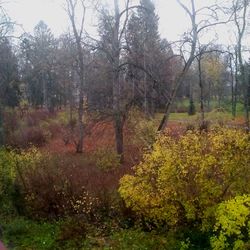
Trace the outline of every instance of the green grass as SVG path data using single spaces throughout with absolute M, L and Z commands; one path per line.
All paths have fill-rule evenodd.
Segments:
M 63 225 L 68 225 L 70 229 L 75 226 L 73 224 L 69 224 L 64 221 L 38 222 L 23 218 L 24 217 L 6 218 L 0 217 L 2 228 L 3 226 L 3 242 L 8 249 L 17 250 L 61 250 L 59 249 L 72 250 L 83 249 L 90 250 L 94 249 L 99 250 L 103 249 L 106 250 L 140 250 L 153 249 L 162 250 L 160 249 L 172 250 L 187 249 L 180 247 L 186 243 L 176 239 L 174 234 L 158 234 L 155 232 L 145 232 L 138 228 L 126 229 L 128 230 L 114 228 L 114 230 L 105 232 L 101 231 L 99 227 L 91 225 L 86 225 L 86 231 L 81 232 L 84 234 L 87 232 L 86 237 L 80 238 L 75 236 L 73 231 L 71 238 L 67 238 L 63 240 L 60 236 L 62 233 L 61 229 Z
M 233 118 L 231 113 L 226 111 L 220 112 L 217 110 L 213 110 L 213 111 L 205 113 L 205 119 L 208 120 L 213 123 L 222 122 L 227 122 L 232 121 Z M 171 113 L 169 119 L 170 122 L 189 123 L 195 123 L 199 121 L 201 116 L 200 113 L 196 113 L 195 115 L 190 116 L 186 113 Z M 157 113 L 155 116 L 155 121 L 159 123 L 163 116 L 163 113 Z M 240 114 L 236 116 L 238 117 L 242 117 L 242 114 Z
M 9 218 L 7 221 L 6 219 L 1 222 L 3 229 L 3 241 L 6 246 L 11 246 L 14 250 L 29 249 L 40 250 L 51 249 L 55 249 L 54 247 L 56 243 L 55 239 L 56 239 L 55 235 L 57 234 L 59 229 L 58 224 L 54 223 L 42 222 L 36 222 L 19 217 L 20 218 Z

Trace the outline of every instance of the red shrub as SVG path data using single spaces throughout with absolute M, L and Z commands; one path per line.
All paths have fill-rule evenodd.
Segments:
M 10 146 L 20 148 L 27 148 L 31 146 L 32 145 L 39 147 L 45 145 L 45 144 L 47 140 L 45 132 L 39 127 L 26 127 L 18 130 L 10 135 L 7 142 L 6 143 Z
M 124 175 L 129 170 L 125 168 L 121 168 L 108 172 L 104 172 L 95 167 L 90 160 L 83 159 L 83 156 L 75 155 L 66 155 L 62 156 L 58 156 L 48 157 L 38 166 L 32 171 L 25 172 L 26 186 L 26 199 L 29 210 L 33 216 L 46 217 L 73 216 L 77 214 L 84 215 L 86 219 L 91 219 L 91 221 L 100 219 L 103 216 L 110 216 L 118 211 L 121 204 L 117 192 L 116 193 L 120 177 Z

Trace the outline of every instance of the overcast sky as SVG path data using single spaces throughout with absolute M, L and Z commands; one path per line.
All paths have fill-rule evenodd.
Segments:
M 9 0 L 5 6 L 6 9 L 11 18 L 18 23 L 23 25 L 23 29 L 27 32 L 32 32 L 35 25 L 42 19 L 51 29 L 53 33 L 57 36 L 64 32 L 66 32 L 69 24 L 66 14 L 62 6 L 65 0 Z M 189 23 L 188 19 L 181 7 L 177 4 L 176 0 L 154 0 L 157 14 L 159 15 L 159 30 L 162 37 L 172 41 L 177 40 L 182 33 L 187 30 Z M 225 27 L 219 29 L 220 39 L 220 43 L 227 43 L 232 39 L 232 35 L 229 35 L 229 29 Z M 88 24 L 86 29 L 91 31 L 96 23 L 96 19 L 91 11 L 89 13 Z M 207 2 L 211 2 L 214 0 L 197 0 L 197 4 L 202 5 L 206 5 Z M 113 0 L 101 0 L 109 3 L 112 5 Z M 119 0 L 122 4 L 124 0 Z

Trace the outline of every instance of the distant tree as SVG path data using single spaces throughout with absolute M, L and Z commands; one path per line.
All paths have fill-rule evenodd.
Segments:
M 247 15 L 250 4 L 250 0 L 232 0 L 232 3 L 231 12 L 233 15 L 234 23 L 236 27 L 237 32 L 236 33 L 237 44 L 236 45 L 237 60 L 239 72 L 240 73 L 239 78 L 240 81 L 243 87 L 244 103 L 245 117 L 245 121 L 247 129 L 250 130 L 250 119 L 249 115 L 250 107 L 250 85 L 247 80 L 247 75 L 245 71 L 243 55 L 243 40 L 246 33 L 247 23 Z
M 2 54 L 0 55 L 1 60 L 1 64 L 0 68 L 1 72 L 0 88 L 1 89 L 0 94 L 0 146 L 4 145 L 4 138 L 3 123 L 4 117 L 3 117 L 5 105 L 6 104 L 13 106 L 15 106 L 18 101 L 18 88 L 16 84 L 16 76 L 14 76 L 16 72 L 15 61 L 15 57 L 10 44 L 9 40 L 7 39 L 10 35 L 13 29 L 13 24 L 10 19 L 5 10 L 2 1 L 0 1 L 0 41 L 1 47 L 0 49 Z M 7 65 L 4 65 L 4 61 L 8 63 L 11 68 L 7 73 L 4 69 Z M 8 97 L 3 94 L 6 93 L 7 88 L 9 88 Z M 10 99 L 12 94 L 14 98 L 12 103 Z M 3 48 L 7 49 L 5 52 Z M 15 72 L 11 72 L 13 69 Z M 7 56 L 6 58 L 3 56 Z
M 137 88 L 142 94 L 138 96 L 143 104 L 144 110 L 146 114 L 153 114 L 155 107 L 155 99 L 156 95 L 155 80 L 157 78 L 158 80 L 160 72 L 157 70 L 164 68 L 166 69 L 165 65 L 162 60 L 164 55 L 163 53 L 165 49 L 168 53 L 167 48 L 168 44 L 161 42 L 160 36 L 158 32 L 158 17 L 155 12 L 155 8 L 153 2 L 150 0 L 141 0 L 140 3 L 141 8 L 138 8 L 132 15 L 128 22 L 128 25 L 126 33 L 126 39 L 128 47 L 129 62 L 135 67 L 130 67 L 131 72 L 132 76 L 135 75 L 133 82 Z M 142 71 L 139 66 L 144 69 Z
M 22 37 L 21 47 L 20 64 L 22 75 L 22 80 L 26 83 L 26 87 L 28 99 L 31 104 L 35 106 L 42 106 L 47 109 L 53 112 L 55 106 L 57 101 L 57 94 L 58 88 L 56 73 L 56 64 L 57 42 L 47 25 L 42 21 L 40 21 L 34 30 L 34 36 L 26 34 Z
M 218 8 L 218 5 L 211 5 L 204 8 L 197 8 L 196 3 L 194 0 L 187 1 L 190 3 L 185 4 L 180 0 L 176 0 L 189 17 L 191 25 L 189 31 L 184 34 L 183 39 L 180 39 L 176 44 L 177 48 L 180 53 L 177 56 L 181 58 L 183 67 L 182 68 L 175 77 L 173 87 L 170 94 L 167 102 L 165 106 L 165 113 L 162 119 L 158 128 L 159 131 L 162 131 L 166 128 L 172 106 L 173 104 L 179 88 L 183 83 L 187 75 L 189 70 L 193 63 L 199 55 L 199 45 L 202 34 L 207 31 L 212 27 L 221 24 L 226 24 L 231 19 L 231 15 L 228 20 L 218 20 L 218 12 L 222 10 L 222 8 Z M 204 18 L 205 15 L 208 18 Z
M 6 38 L 7 39 L 2 39 L 0 42 L 0 59 L 1 57 L 0 66 L 0 87 L 1 91 L 0 94 L 0 98 L 2 102 L 2 105 L 10 107 L 15 107 L 19 104 L 20 96 L 19 82 L 18 67 L 18 63 L 17 58 L 13 51 L 12 47 L 9 40 Z
M 57 69 L 56 69 L 59 87 L 60 105 L 64 105 L 66 107 L 69 103 L 70 111 L 70 116 L 72 115 L 72 111 L 75 105 L 75 101 L 77 93 L 77 87 L 78 83 L 76 79 L 77 72 L 76 74 L 77 67 L 75 58 L 76 58 L 77 53 L 75 44 L 70 34 L 64 34 L 59 37 L 58 42 L 58 48 L 56 58 L 57 64 L 56 62 Z

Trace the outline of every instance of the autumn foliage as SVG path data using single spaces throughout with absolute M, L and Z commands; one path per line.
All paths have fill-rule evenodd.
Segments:
M 119 191 L 127 206 L 131 208 L 140 216 L 156 224 L 165 224 L 170 228 L 175 228 L 181 225 L 198 225 L 201 231 L 211 231 L 215 220 L 215 212 L 219 204 L 238 195 L 248 194 L 250 190 L 250 173 L 249 169 L 250 157 L 250 136 L 243 131 L 223 128 L 212 129 L 209 133 L 194 131 L 189 131 L 178 139 L 174 139 L 168 135 L 160 135 L 153 147 L 152 151 L 146 154 L 143 161 L 135 168 L 135 175 L 126 175 L 121 179 Z

